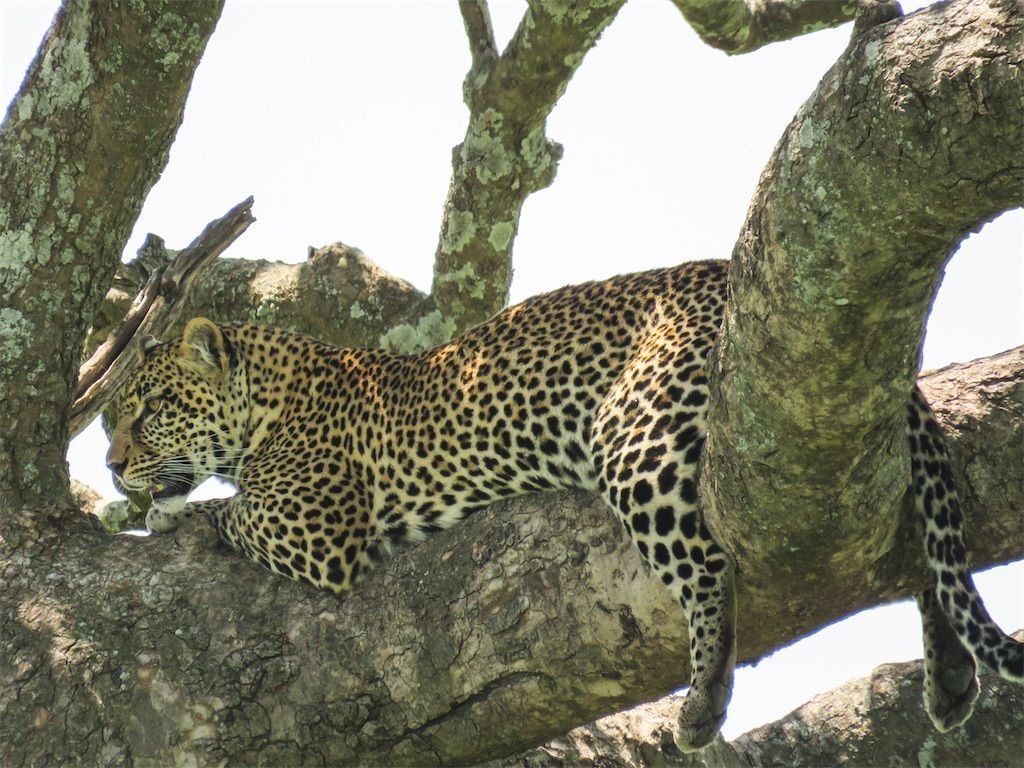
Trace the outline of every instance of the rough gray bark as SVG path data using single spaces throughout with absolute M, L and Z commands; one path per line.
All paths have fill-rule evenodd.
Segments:
M 582 768 L 769 768 L 799 768 L 847 764 L 867 766 L 1013 766 L 1024 750 L 1024 689 L 983 672 L 982 689 L 973 717 L 962 728 L 943 735 L 936 732 L 919 701 L 924 668 L 920 660 L 877 667 L 870 676 L 852 681 L 819 696 L 777 721 L 757 728 L 726 744 L 720 740 L 701 753 L 684 755 L 675 750 L 672 735 L 683 698 L 672 696 L 603 718 L 593 724 L 574 729 L 564 737 L 519 755 L 486 763 L 482 768 L 560 768 L 567 765 Z
M 0 129 L 0 402 L 0 519 L 20 510 L 71 506 L 65 461 L 68 433 L 64 414 L 73 393 L 85 329 L 102 300 L 145 197 L 162 170 L 181 117 L 193 73 L 221 11 L 221 2 L 189 4 L 154 2 L 104 6 L 79 1 L 67 3 L 57 17 Z
M 916 375 L 924 323 L 945 263 L 961 238 L 1001 212 L 1024 203 L 1024 123 L 1017 118 L 1024 93 L 1024 17 L 1017 2 L 962 2 L 936 7 L 858 35 L 789 125 L 760 181 L 735 252 L 731 277 L 734 301 L 728 308 L 717 358 L 701 489 L 707 517 L 716 539 L 735 555 L 748 596 L 740 612 L 738 634 L 749 634 L 780 614 L 823 619 L 833 591 L 877 566 L 877 557 L 891 547 L 906 487 L 905 407 Z M 791 599 L 790 582 L 802 578 L 807 591 L 799 602 Z
M 226 757 L 239 764 L 450 764 L 478 762 L 546 741 L 605 713 L 663 694 L 685 683 L 687 636 L 681 611 L 646 568 L 608 509 L 590 495 L 531 496 L 494 507 L 398 556 L 343 599 L 275 577 L 217 543 L 210 527 L 194 525 L 169 538 L 105 537 L 83 521 L 77 530 L 47 529 L 3 559 L 0 577 L 0 742 L 5 763 L 215 763 Z M 974 451 L 1011 435 L 1024 442 L 1024 354 L 1024 350 L 944 375 L 987 395 L 961 417 L 969 442 L 952 441 L 954 460 L 988 463 L 992 474 L 978 478 L 969 515 L 973 559 L 980 566 L 1023 556 L 1020 536 L 981 537 L 1024 526 L 1020 496 L 1006 496 L 1004 479 L 1021 477 L 1020 455 Z M 877 603 L 910 596 L 925 575 L 916 566 L 917 541 L 900 541 L 891 556 L 901 569 L 882 583 L 865 573 L 836 589 L 826 608 L 829 621 Z M 774 618 L 740 636 L 739 659 L 749 661 L 820 626 L 808 616 L 795 618 L 780 605 Z M 814 587 L 807 580 L 791 582 L 790 600 L 800 602 Z M 740 606 L 753 596 L 741 583 Z
M 1020 687 L 990 675 L 982 675 L 983 693 L 976 705 L 976 715 L 961 728 L 943 735 L 935 732 L 919 701 L 922 672 L 920 661 L 879 666 L 869 678 L 850 682 L 829 695 L 819 696 L 779 722 L 753 730 L 733 742 L 736 748 L 748 757 L 751 765 L 792 767 L 846 764 L 854 765 L 953 766 L 1013 766 L 1024 752 L 1024 697 Z

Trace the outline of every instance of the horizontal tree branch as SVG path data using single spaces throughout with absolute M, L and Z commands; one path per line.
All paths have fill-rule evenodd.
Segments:
M 1021 756 L 1021 715 L 1024 698 L 1021 687 L 990 674 L 982 673 L 982 693 L 971 719 L 961 727 L 943 735 L 935 731 L 921 704 L 920 693 L 923 677 L 921 661 L 882 665 L 866 678 L 850 682 L 828 694 L 819 696 L 778 722 L 751 731 L 732 742 L 737 750 L 748 757 L 751 765 L 821 766 L 843 764 L 854 765 L 877 764 L 883 755 L 887 764 L 951 766 L 1011 765 Z
M 385 271 L 357 249 L 339 242 L 316 249 L 310 248 L 306 262 L 292 263 L 254 259 L 218 258 L 201 274 L 187 296 L 181 315 L 167 333 L 179 333 L 187 319 L 196 316 L 207 316 L 223 322 L 249 322 L 276 325 L 312 335 L 335 345 L 350 347 L 388 347 L 396 325 L 407 325 L 414 334 L 417 328 L 425 325 L 424 316 L 429 310 L 428 298 L 407 282 Z M 94 347 L 111 332 L 130 306 L 130 294 L 137 290 L 136 281 L 127 278 L 119 289 L 109 292 L 90 337 L 90 347 Z
M 487 763 L 483 768 L 560 768 L 564 766 L 612 766 L 626 768 L 691 768 L 759 768 L 763 766 L 814 767 L 832 765 L 919 765 L 952 766 L 1013 765 L 1024 751 L 1021 714 L 1024 710 L 1024 688 L 982 671 L 982 691 L 973 716 L 963 727 L 942 735 L 936 732 L 921 703 L 923 664 L 919 661 L 880 665 L 869 676 L 851 681 L 818 696 L 779 720 L 753 730 L 728 743 L 717 741 L 701 753 L 684 755 L 675 750 L 672 737 L 683 697 L 670 696 L 571 730 L 567 735 L 534 750 Z

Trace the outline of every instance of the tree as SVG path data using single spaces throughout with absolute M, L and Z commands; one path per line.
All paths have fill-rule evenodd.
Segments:
M 3 538 L 3 743 L 10 762 L 168 760 L 260 762 L 472 762 L 528 746 L 605 712 L 666 692 L 685 680 L 685 629 L 674 605 L 648 577 L 603 509 L 582 495 L 530 498 L 503 505 L 412 551 L 343 602 L 261 574 L 254 565 L 217 551 L 202 528 L 144 542 L 104 538 L 71 502 L 63 460 L 80 353 L 90 320 L 97 316 L 140 201 L 163 166 L 191 77 L 220 10 L 213 5 L 106 9 L 71 3 L 64 9 L 5 121 L 0 141 L 4 340 L 0 370 L 6 413 L 0 433 L 0 534 Z M 851 609 L 909 593 L 922 583 L 915 542 L 899 524 L 904 465 L 898 424 L 923 322 L 942 264 L 965 233 L 1021 201 L 1019 100 L 1022 21 L 1013 3 L 962 2 L 875 27 L 866 13 L 847 51 L 797 116 L 764 173 L 735 255 L 735 300 L 721 350 L 721 372 L 704 489 L 715 531 L 741 562 L 741 659 L 751 659 Z M 525 192 L 551 182 L 559 151 L 543 136 L 544 117 L 621 3 L 588 5 L 580 14 L 557 4 L 534 4 L 511 47 L 498 57 L 482 2 L 462 4 L 475 64 L 466 89 L 473 116 L 456 160 L 430 297 L 412 296 L 348 251 L 327 250 L 305 268 L 318 279 L 357 273 L 365 286 L 384 285 L 403 302 L 402 325 L 377 335 L 392 344 L 433 341 L 493 312 L 507 295 L 508 260 Z M 1020 556 L 1020 388 L 1023 378 L 1019 353 L 997 372 L 967 371 L 988 411 L 969 411 L 950 396 L 951 412 L 980 438 L 953 443 L 959 461 L 982 454 L 998 471 L 971 489 L 971 532 L 979 565 Z M 794 441 L 767 466 L 765 445 L 826 419 L 832 428 Z M 705 18 L 694 25 L 719 41 L 736 37 Z M 814 525 L 822 508 L 834 510 L 825 536 Z M 832 7 L 831 24 L 849 17 L 850 5 L 835 2 Z M 784 407 L 772 407 L 781 386 L 791 395 Z M 783 555 L 798 543 L 804 557 Z

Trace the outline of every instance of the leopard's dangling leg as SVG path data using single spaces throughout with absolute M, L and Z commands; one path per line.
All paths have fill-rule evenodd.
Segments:
M 592 450 L 601 490 L 655 574 L 683 606 L 688 622 L 690 642 L 690 687 L 680 712 L 676 742 L 680 749 L 688 752 L 703 748 L 715 738 L 724 719 L 731 695 L 735 660 L 735 601 L 734 570 L 731 559 L 712 539 L 702 517 L 697 495 L 697 471 L 706 429 L 707 382 L 702 362 L 678 339 L 653 333 L 650 342 L 642 346 L 606 397 L 595 418 Z M 666 386 L 649 386 L 652 366 L 670 376 Z M 706 346 L 699 353 L 704 358 Z
M 922 622 L 924 653 L 924 696 L 925 708 L 936 729 L 945 732 L 964 723 L 971 715 L 974 703 L 979 693 L 975 660 L 963 645 L 951 626 L 940 606 L 934 589 L 929 589 L 915 595 Z
M 734 567 L 730 558 L 714 543 L 701 522 L 701 540 L 690 548 L 694 575 L 680 584 L 680 599 L 687 616 L 690 639 L 690 658 L 691 682 L 679 714 L 675 743 L 681 751 L 688 752 L 703 748 L 715 738 L 724 720 L 732 691 L 736 652 L 735 622 L 736 610 Z M 686 565 L 681 563 L 678 567 L 681 571 Z
M 962 724 L 970 715 L 977 692 L 973 661 L 965 659 L 967 650 L 979 662 L 1004 678 L 1016 682 L 1024 682 L 1024 645 L 1007 636 L 990 617 L 974 584 L 969 569 L 960 502 L 946 445 L 929 407 L 920 392 L 915 388 L 907 411 L 907 437 L 910 451 L 912 483 L 916 509 L 923 524 L 925 553 L 933 578 L 933 587 L 919 595 L 917 600 L 922 619 L 925 647 L 925 706 L 937 730 L 944 731 Z M 965 650 L 956 651 L 956 643 Z
M 680 602 L 687 618 L 689 639 L 690 685 L 679 714 L 679 725 L 675 738 L 679 750 L 689 753 L 707 746 L 716 736 L 724 720 L 731 695 L 736 654 L 735 643 L 736 606 L 733 563 L 727 554 L 713 541 L 696 504 L 680 501 L 678 494 L 647 496 L 651 484 L 641 477 L 632 488 L 614 486 L 606 490 L 606 497 L 622 516 L 624 525 L 655 574 Z M 686 477 L 687 488 L 693 480 Z

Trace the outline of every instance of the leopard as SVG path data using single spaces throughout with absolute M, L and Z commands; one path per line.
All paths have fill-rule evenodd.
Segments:
M 278 574 L 336 592 L 344 591 L 394 547 L 423 538 L 502 498 L 572 488 L 595 492 L 605 500 L 654 574 L 680 603 L 689 625 L 689 686 L 678 716 L 675 744 L 683 751 L 699 750 L 715 740 L 727 712 L 736 661 L 735 562 L 711 536 L 698 497 L 698 464 L 708 427 L 709 361 L 729 296 L 728 261 L 698 261 L 561 288 L 514 305 L 448 343 L 415 354 L 338 347 L 275 327 L 193 318 L 175 340 L 142 339 L 138 364 L 118 398 L 106 463 L 122 488 L 152 496 L 146 526 L 156 534 L 172 531 L 191 517 L 206 517 L 226 543 Z M 1003 633 L 988 614 L 969 573 L 960 502 L 947 447 L 925 398 L 915 389 L 907 394 L 906 435 L 912 465 L 907 469 L 931 574 L 930 586 L 917 596 L 925 635 L 925 706 L 936 727 L 943 732 L 966 721 L 978 694 L 978 663 L 1011 680 L 1024 681 L 1022 645 Z M 238 492 L 229 498 L 188 502 L 189 492 L 212 475 L 227 480 Z

